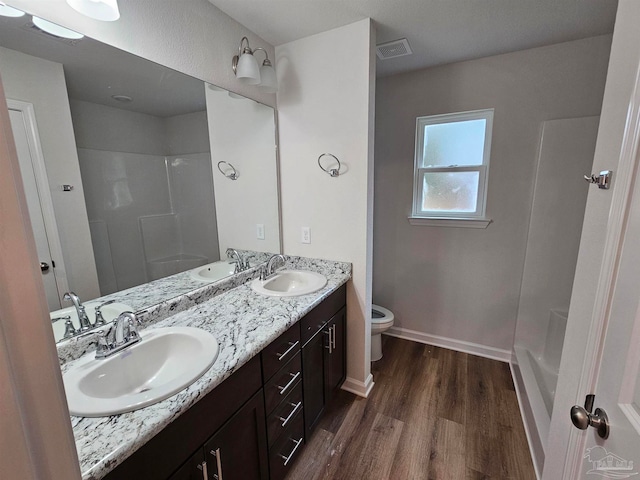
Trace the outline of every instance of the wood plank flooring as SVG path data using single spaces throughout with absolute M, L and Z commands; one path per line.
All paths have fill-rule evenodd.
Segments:
M 286 480 L 346 479 L 351 480 L 470 480 L 495 479 L 536 480 L 508 364 L 496 361 L 391 337 L 383 336 L 384 358 L 372 366 L 375 386 L 368 400 L 341 391 L 323 418 Z

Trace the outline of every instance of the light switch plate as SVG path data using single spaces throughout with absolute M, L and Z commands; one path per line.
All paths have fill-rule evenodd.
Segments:
M 266 239 L 265 238 L 265 235 L 264 224 L 256 224 L 256 231 L 257 239 L 262 240 Z

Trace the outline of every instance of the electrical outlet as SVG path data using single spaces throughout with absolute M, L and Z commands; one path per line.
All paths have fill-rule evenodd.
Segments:
M 265 235 L 264 224 L 256 224 L 256 231 L 257 239 L 262 240 L 266 239 L 265 238 Z
M 310 231 L 310 227 L 302 227 L 301 232 L 301 243 L 308 244 L 312 243 L 311 242 Z

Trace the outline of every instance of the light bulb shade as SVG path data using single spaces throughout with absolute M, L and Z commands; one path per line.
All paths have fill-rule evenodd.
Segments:
M 276 93 L 278 89 L 276 72 L 272 65 L 263 64 L 260 70 L 261 82 L 259 86 L 262 90 L 268 93 Z
M 6 5 L 4 3 L 0 2 L 0 16 L 11 17 L 17 18 L 26 14 L 22 11 L 17 9 Z
M 244 53 L 239 57 L 236 69 L 236 77 L 241 83 L 249 85 L 257 85 L 261 83 L 260 71 L 255 57 L 249 53 Z
M 84 15 L 91 18 L 102 21 L 115 21 L 119 19 L 120 15 L 117 0 L 66 0 L 67 4 L 71 6 L 75 10 Z
M 32 17 L 33 22 L 37 27 L 46 32 L 55 36 L 64 38 L 73 39 L 78 39 L 83 38 L 84 35 L 69 29 L 63 27 L 56 24 L 40 18 L 35 16 Z

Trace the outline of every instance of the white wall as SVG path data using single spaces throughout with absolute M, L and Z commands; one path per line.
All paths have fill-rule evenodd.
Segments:
M 207 113 L 204 109 L 203 111 L 174 116 L 165 118 L 165 153 L 171 155 L 181 155 L 202 153 L 210 151 L 207 117 Z
M 538 160 L 536 179 L 518 312 L 515 346 L 523 346 L 535 353 L 543 353 L 551 309 L 560 309 L 568 312 L 589 184 L 583 180 L 583 174 L 591 172 L 598 128 L 599 117 L 584 117 L 580 118 L 544 121 Z
M 551 119 L 598 115 L 602 101 L 611 37 L 601 36 L 587 39 L 432 68 L 378 79 L 377 95 L 375 209 L 374 232 L 374 301 L 395 312 L 396 326 L 432 339 L 437 336 L 496 349 L 496 356 L 507 356 L 512 349 L 526 246 L 541 122 Z M 410 226 L 406 218 L 411 213 L 415 126 L 417 116 L 474 110 L 495 107 L 486 215 L 494 220 L 486 229 Z
M 165 119 L 155 116 L 79 100 L 71 99 L 70 102 L 77 147 L 97 150 L 146 154 L 165 155 L 167 152 L 165 147 L 166 131 Z
M 237 53 L 241 38 L 247 36 L 253 49 L 259 46 L 268 50 L 270 58 L 274 58 L 274 48 L 206 0 L 118 0 L 121 18 L 114 22 L 103 22 L 90 19 L 80 14 L 67 5 L 65 0 L 9 0 L 5 3 L 77 31 L 95 39 L 187 74 L 273 106 L 275 102 L 275 95 L 263 93 L 257 87 L 242 85 L 236 80 L 231 67 L 231 58 Z
M 57 274 L 66 275 L 69 286 L 83 299 L 90 299 L 99 296 L 98 282 L 84 198 L 84 192 L 81 178 L 69 104 L 62 65 L 0 47 L 0 69 L 7 98 L 33 103 L 38 127 L 62 250 L 65 269 L 57 268 Z M 69 192 L 62 192 L 62 184 L 74 185 L 74 189 Z
M 248 99 L 235 99 L 228 96 L 227 92 L 206 89 L 207 110 L 218 234 L 220 258 L 226 258 L 225 251 L 229 248 L 277 253 L 281 251 L 277 179 L 275 116 L 272 108 Z M 220 161 L 231 162 L 238 174 L 237 180 L 231 180 L 222 175 L 217 166 Z M 257 239 L 256 224 L 264 225 L 264 239 Z
M 372 208 L 370 183 L 373 173 L 372 155 L 373 101 L 375 60 L 372 56 L 374 41 L 372 22 L 369 19 L 276 47 L 279 83 L 278 104 L 281 174 L 281 193 L 284 254 L 348 261 L 353 264 L 353 279 L 348 285 L 347 377 L 346 387 L 364 396 L 370 386 L 370 324 L 371 292 L 370 217 Z M 343 174 L 333 179 L 318 168 L 317 157 L 326 152 L 336 155 L 343 164 Z M 311 244 L 300 244 L 302 226 L 311 228 Z

